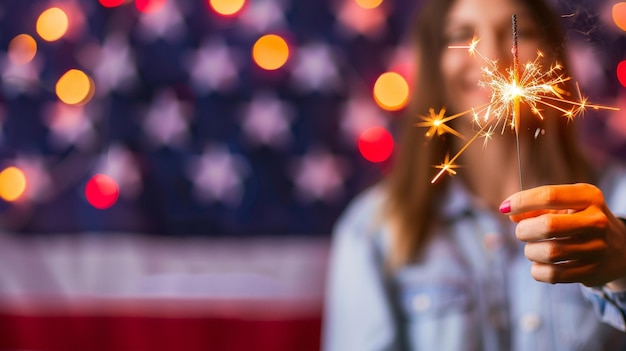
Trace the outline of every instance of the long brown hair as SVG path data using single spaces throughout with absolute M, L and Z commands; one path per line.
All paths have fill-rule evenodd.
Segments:
M 394 164 L 386 181 L 388 188 L 388 205 L 385 214 L 391 218 L 393 235 L 388 262 L 391 268 L 398 268 L 415 260 L 427 241 L 437 214 L 436 197 L 446 191 L 449 182 L 446 176 L 435 184 L 429 183 L 434 174 L 433 165 L 441 163 L 451 146 L 451 139 L 447 137 L 426 139 L 423 129 L 414 127 L 418 115 L 427 115 L 429 107 L 437 109 L 445 106 L 444 95 L 440 69 L 440 59 L 445 46 L 442 25 L 454 0 L 429 0 L 420 11 L 414 32 L 418 64 L 414 98 L 402 123 L 398 144 L 399 148 L 394 160 Z M 541 138 L 541 142 L 533 143 L 531 152 L 537 155 L 542 179 L 547 183 L 590 181 L 589 167 L 577 146 L 573 124 L 558 116 L 547 116 L 545 124 L 546 133 L 550 133 L 549 138 Z M 558 18 L 542 0 L 522 0 L 536 23 L 540 24 L 543 38 L 549 50 L 545 55 L 566 66 L 564 41 Z M 574 92 L 570 86 L 565 89 Z

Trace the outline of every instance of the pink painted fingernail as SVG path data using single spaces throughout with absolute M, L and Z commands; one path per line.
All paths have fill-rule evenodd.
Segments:
M 506 200 L 500 205 L 499 210 L 501 213 L 506 214 L 510 212 L 511 211 L 511 207 L 510 200 Z

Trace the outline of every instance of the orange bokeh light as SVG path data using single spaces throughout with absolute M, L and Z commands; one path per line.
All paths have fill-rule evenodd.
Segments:
M 373 91 L 373 95 L 376 102 L 383 109 L 390 111 L 394 111 L 402 109 L 407 105 L 409 98 L 409 86 L 405 78 L 401 75 L 395 72 L 386 72 L 379 77 L 375 83 Z
M 356 4 L 365 9 L 371 9 L 376 8 L 382 4 L 383 0 L 355 0 Z
M 66 13 L 58 7 L 52 7 L 41 13 L 36 22 L 36 31 L 41 38 L 49 42 L 58 40 L 67 32 L 69 25 L 69 19 Z
M 212 9 L 217 13 L 221 15 L 228 16 L 233 16 L 240 12 L 247 0 L 209 0 L 209 4 Z
M 26 178 L 23 172 L 18 168 L 12 166 L 4 169 L 0 174 L 0 197 L 6 201 L 12 202 L 20 198 L 25 192 L 27 183 Z
M 270 34 L 263 36 L 257 40 L 253 47 L 252 56 L 255 63 L 262 68 L 268 70 L 275 70 L 281 68 L 287 61 L 289 57 L 289 47 L 286 41 L 280 36 L 273 34 Z
M 18 65 L 25 64 L 33 60 L 37 52 L 37 44 L 34 38 L 27 34 L 20 34 L 10 41 L 8 48 L 8 57 L 13 63 Z
M 624 31 L 626 31 L 626 2 L 618 2 L 613 5 L 612 10 L 612 16 L 613 20 L 617 27 Z
M 55 89 L 57 95 L 60 100 L 67 104 L 74 105 L 87 103 L 93 96 L 95 91 L 95 87 L 92 79 L 85 73 L 77 69 L 72 69 L 68 71 L 57 81 Z

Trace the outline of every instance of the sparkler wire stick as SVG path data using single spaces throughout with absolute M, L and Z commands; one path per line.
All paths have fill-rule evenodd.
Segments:
M 520 122 L 521 118 L 520 113 L 520 98 L 517 92 L 513 99 L 514 108 L 513 109 L 513 119 L 516 138 L 516 143 L 518 164 L 520 188 L 520 191 L 523 190 L 522 177 L 522 172 L 520 152 L 519 131 Z M 519 67 L 518 42 L 518 37 L 517 18 L 516 14 L 512 14 L 512 21 L 513 45 L 512 49 L 513 59 L 513 67 L 514 85 L 516 90 L 518 89 L 520 80 Z

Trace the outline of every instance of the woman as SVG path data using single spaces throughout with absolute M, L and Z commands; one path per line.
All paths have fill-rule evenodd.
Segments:
M 449 134 L 430 140 L 423 129 L 414 127 L 416 116 L 427 116 L 429 108 L 446 108 L 448 116 L 489 102 L 489 91 L 477 86 L 485 62 L 463 50 L 447 48 L 454 45 L 467 45 L 474 36 L 480 39 L 476 50 L 505 68 L 511 64 L 511 14 L 517 14 L 519 35 L 518 50 L 520 62 L 532 61 L 539 49 L 545 54 L 545 62 L 564 62 L 563 44 L 557 18 L 541 0 L 431 0 L 422 8 L 417 24 L 418 77 L 414 102 L 401 136 L 399 153 L 388 179 L 357 198 L 336 225 L 331 257 L 323 345 L 329 350 L 626 350 L 626 226 L 614 213 L 626 214 L 626 181 L 625 173 L 615 168 L 593 169 L 578 150 L 572 123 L 553 111 L 544 110 L 544 121 L 523 110 L 519 138 L 524 191 L 520 191 L 515 134 L 511 132 L 493 137 L 486 148 L 474 142 L 455 163 L 463 165 L 456 177 L 445 177 L 432 185 L 433 165 L 441 163 L 449 152 L 460 149 L 466 141 Z M 451 127 L 468 136 L 475 132 L 475 126 L 459 117 Z M 545 136 L 534 138 L 537 127 L 545 129 Z

